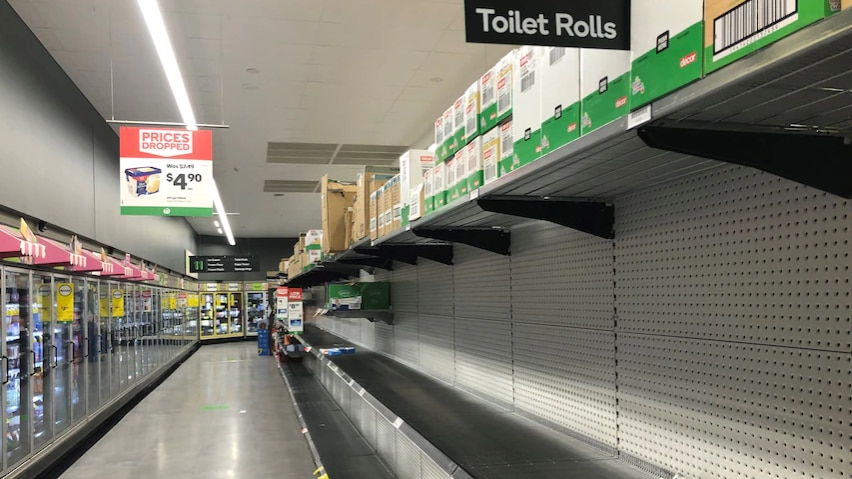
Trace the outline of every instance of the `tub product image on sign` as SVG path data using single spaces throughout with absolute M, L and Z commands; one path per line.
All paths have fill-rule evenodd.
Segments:
M 498 167 L 501 156 L 500 145 L 500 126 L 496 126 L 482 135 L 482 151 L 483 173 L 483 184 L 488 184 L 498 179 Z
M 581 72 L 581 134 L 585 135 L 627 114 L 629 110 L 629 104 L 630 52 L 591 50 L 583 49 L 580 56 Z
M 517 164 L 509 165 L 516 169 L 532 162 L 541 156 L 541 102 L 542 86 L 541 77 L 545 47 L 533 46 L 525 46 L 518 49 L 514 59 L 513 104 L 512 133 L 514 141 L 514 153 L 517 159 Z
M 149 128 L 120 127 L 120 214 L 125 215 L 179 216 L 213 216 L 213 202 L 211 194 L 212 174 L 212 132 L 208 130 L 193 131 Z
M 632 0 L 631 30 L 632 58 L 630 99 L 630 109 L 639 108 L 701 77 L 703 70 L 702 40 L 703 36 L 703 0 Z
M 704 0 L 704 74 L 712 72 L 776 41 L 804 27 L 838 12 L 841 6 L 838 0 Z
M 546 154 L 580 137 L 580 50 L 575 48 L 555 47 L 548 47 L 542 60 L 541 106 L 540 110 L 542 127 L 541 142 L 542 154 Z
M 533 45 L 575 47 L 620 50 L 630 50 L 630 0 L 573 0 L 569 2 L 557 2 L 550 0 L 530 0 L 523 2 L 504 0 L 465 0 L 465 21 L 466 39 L 468 43 L 492 43 L 512 45 Z

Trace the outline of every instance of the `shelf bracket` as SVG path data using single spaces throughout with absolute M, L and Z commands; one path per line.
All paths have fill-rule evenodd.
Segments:
M 852 145 L 848 138 L 834 134 L 816 134 L 811 130 L 801 132 L 745 126 L 708 124 L 700 122 L 686 122 L 676 123 L 662 121 L 638 128 L 638 135 L 649 147 L 755 168 L 847 199 L 852 198 Z
M 477 200 L 478 205 L 485 211 L 532 219 L 547 221 L 606 239 L 613 239 L 614 207 L 604 202 L 555 197 L 515 196 L 488 196 Z
M 421 237 L 464 244 L 495 253 L 503 255 L 510 255 L 511 236 L 509 231 L 500 228 L 478 227 L 465 228 L 441 227 L 419 227 L 411 229 L 415 235 Z
M 323 270 L 310 270 L 303 273 L 291 281 L 288 281 L 288 286 L 295 287 L 310 287 L 319 285 L 348 278 L 350 276 L 344 273 L 338 272 Z
M 414 252 L 410 251 L 412 245 L 402 244 L 383 244 L 373 246 L 355 249 L 356 253 L 375 256 L 405 263 L 411 265 L 417 265 L 417 256 Z
M 417 244 L 413 249 L 417 256 L 447 265 L 453 265 L 453 248 L 451 243 L 447 243 L 445 244 Z
M 335 260 L 339 263 L 350 265 L 362 266 L 382 269 L 385 270 L 392 270 L 393 261 L 390 259 L 373 256 L 369 257 L 359 258 L 348 258 Z

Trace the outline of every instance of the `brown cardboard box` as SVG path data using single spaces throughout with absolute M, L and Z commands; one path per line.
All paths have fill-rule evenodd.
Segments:
M 388 195 L 387 194 L 387 185 L 384 185 L 378 189 L 377 204 L 378 230 L 378 236 L 381 237 L 385 235 L 387 231 L 386 218 L 386 214 L 385 216 Z
M 368 228 L 369 216 L 369 202 L 362 201 L 360 196 L 356 196 L 356 199 L 351 210 L 351 220 L 350 224 L 351 228 L 350 235 L 350 243 L 354 243 L 360 240 L 369 234 Z
M 370 207 L 370 195 L 380 187 L 385 184 L 390 175 L 378 173 L 366 172 L 362 172 L 359 177 L 356 196 L 353 206 L 353 214 L 352 241 L 355 242 L 370 235 L 370 222 L 372 217 Z
M 299 241 L 296 242 L 294 246 L 294 256 L 299 256 L 304 249 L 305 247 L 306 237 L 306 233 L 300 233 Z
M 392 182 L 391 190 L 392 194 L 391 198 L 392 220 L 390 231 L 394 231 L 401 228 L 402 212 L 402 206 L 403 206 L 401 190 L 401 181 L 399 176 L 395 176 Z
M 369 230 L 370 238 L 373 240 L 377 239 L 378 235 L 378 191 L 371 193 L 369 203 Z
M 353 222 L 352 223 L 353 215 L 353 208 L 351 207 L 344 210 L 344 224 L 345 228 L 344 235 L 347 245 L 349 244 L 349 241 L 352 236 L 352 232 Z
M 841 8 L 845 10 L 846 9 L 852 7 L 852 0 L 842 0 L 841 7 Z
M 291 257 L 288 262 L 288 278 L 293 278 L 302 272 L 301 263 L 301 254 L 298 254 Z
M 357 185 L 345 184 L 329 179 L 327 173 L 321 181 L 322 223 L 323 234 L 322 239 L 322 251 L 326 253 L 345 251 L 348 247 L 347 223 L 344 218 L 344 212 L 353 205 L 357 189 Z

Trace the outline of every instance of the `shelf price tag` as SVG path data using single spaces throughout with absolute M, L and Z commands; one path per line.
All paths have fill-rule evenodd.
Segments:
M 149 128 L 121 127 L 120 132 L 120 175 L 121 188 L 120 199 L 122 215 L 177 216 L 213 216 L 212 188 L 212 132 L 208 130 L 191 131 L 185 130 Z

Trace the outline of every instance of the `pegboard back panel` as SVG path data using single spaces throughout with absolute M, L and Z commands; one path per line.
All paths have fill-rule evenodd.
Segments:
M 829 479 L 852 477 L 850 426 L 852 420 L 852 358 L 850 354 L 705 340 L 644 335 L 619 335 L 618 362 L 619 366 L 620 446 L 624 452 L 691 478 L 786 478 Z
M 851 202 L 768 174 L 742 167 L 724 167 L 688 179 L 684 181 L 620 198 L 616 203 L 617 309 L 621 331 L 721 340 L 832 351 L 852 352 L 852 322 L 850 318 L 850 259 Z
M 394 270 L 392 275 L 391 294 L 391 303 L 395 311 L 399 311 L 415 313 L 418 311 L 418 291 L 417 266 L 409 265 L 397 262 L 394 266 Z
M 454 317 L 441 316 L 419 315 L 419 351 L 420 355 L 419 362 L 420 368 L 427 373 L 451 384 L 455 382 L 455 353 L 454 344 L 455 340 Z
M 511 304 L 509 257 L 495 254 L 487 251 L 463 245 L 457 244 L 454 247 L 454 264 L 453 268 L 455 296 L 454 310 L 456 315 L 460 317 L 488 319 L 510 321 L 512 313 Z
M 613 329 L 613 245 L 611 241 L 602 239 L 557 225 L 544 222 L 531 222 L 512 229 L 511 279 L 512 299 L 512 316 L 514 322 L 546 324 L 608 330 Z
M 394 335 L 393 326 L 380 322 L 374 322 L 375 342 L 375 351 L 384 353 L 391 356 L 394 356 Z
M 375 323 L 365 320 L 360 322 L 360 326 L 361 332 L 360 336 L 361 338 L 361 343 L 366 347 L 370 349 L 376 349 L 376 340 Z
M 521 323 L 516 323 L 513 329 L 515 407 L 528 412 L 557 425 L 604 444 L 615 447 L 617 442 L 616 400 L 615 337 L 614 332 Z
M 509 322 L 455 317 L 455 367 L 456 385 L 484 397 L 503 405 L 511 405 L 513 401 L 512 341 L 512 324 Z
M 419 321 L 418 314 L 409 312 L 396 312 L 395 310 L 393 331 L 394 337 L 394 353 L 395 357 L 413 367 L 418 368 L 420 354 L 419 349 L 418 325 Z
M 417 270 L 418 312 L 422 314 L 449 316 L 454 316 L 454 296 L 453 266 L 443 264 L 424 259 L 419 259 Z

